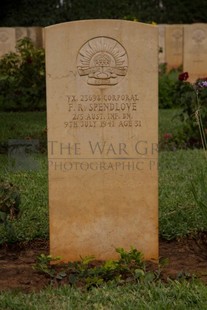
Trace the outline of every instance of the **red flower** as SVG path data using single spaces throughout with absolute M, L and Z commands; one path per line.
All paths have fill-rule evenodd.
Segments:
M 170 133 L 165 133 L 164 135 L 164 139 L 166 139 L 167 140 L 172 138 L 174 136 Z
M 189 77 L 189 76 L 188 72 L 184 72 L 182 73 L 178 76 L 178 79 L 181 81 L 186 81 Z

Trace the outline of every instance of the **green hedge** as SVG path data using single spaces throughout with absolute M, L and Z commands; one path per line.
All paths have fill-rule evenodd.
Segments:
M 117 19 L 136 19 L 142 22 L 149 22 L 154 21 L 158 23 L 168 23 L 175 24 L 186 23 L 207 22 L 207 17 L 206 13 L 207 9 L 207 0 L 201 0 L 192 1 L 186 0 L 103 0 L 47 0 L 20 0 L 1 0 L 0 19 L 0 26 L 45 26 L 57 23 L 75 20 L 86 19 L 98 19 L 102 18 Z
M 26 38 L 17 42 L 17 53 L 11 52 L 5 55 L 0 61 L 0 111 L 24 111 L 45 110 L 46 104 L 46 100 L 45 95 L 46 91 L 45 70 L 45 54 L 43 49 L 35 48 L 30 39 Z

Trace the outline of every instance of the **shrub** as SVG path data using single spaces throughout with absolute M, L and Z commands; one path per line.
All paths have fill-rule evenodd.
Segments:
M 6 231 L 8 241 L 11 242 L 16 241 L 16 235 L 13 227 L 11 221 L 15 219 L 18 215 L 20 210 L 19 208 L 20 202 L 20 192 L 18 188 L 19 187 L 17 187 L 11 183 L 0 180 L 0 223 L 3 223 Z
M 16 47 L 17 53 L 11 52 L 5 55 L 0 61 L 0 111 L 25 111 L 44 110 L 46 101 L 45 96 L 46 91 L 45 72 L 45 54 L 43 49 L 37 48 L 35 47 L 29 38 L 25 38 L 18 41 Z
M 183 123 L 183 131 L 185 135 L 188 146 L 193 146 L 200 147 L 205 139 L 205 136 L 207 132 L 207 86 L 207 78 L 199 79 L 193 84 L 192 84 L 187 81 L 189 73 L 185 72 L 180 74 L 176 83 L 175 88 L 174 98 L 173 100 L 177 102 L 181 108 L 181 112 L 179 114 L 180 119 Z
M 174 92 L 176 91 L 175 88 L 176 83 L 180 68 L 171 70 L 168 74 L 166 71 L 166 64 L 162 64 L 160 67 L 159 72 L 159 108 L 166 109 L 170 108 L 175 107 L 177 106 L 176 102 L 173 102 Z

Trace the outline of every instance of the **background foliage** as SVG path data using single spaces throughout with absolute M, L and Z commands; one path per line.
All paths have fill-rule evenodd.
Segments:
M 136 19 L 141 22 L 152 22 L 173 24 L 186 23 L 207 22 L 207 17 L 206 13 L 207 9 L 207 0 L 201 0 L 192 1 L 184 0 L 101 0 L 35 0 L 2 0 L 0 6 L 0 26 L 45 26 L 61 22 L 84 19 L 98 19 L 102 18 L 117 19 L 127 19 L 132 20 Z
M 46 94 L 45 67 L 45 54 L 43 49 L 34 47 L 34 46 L 30 39 L 25 38 L 17 42 L 16 53 L 10 52 L 0 59 L 0 111 L 32 111 L 45 109 Z

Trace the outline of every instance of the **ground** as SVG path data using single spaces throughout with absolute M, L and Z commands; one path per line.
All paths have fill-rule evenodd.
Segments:
M 1 290 L 13 289 L 25 292 L 38 291 L 46 286 L 50 283 L 51 279 L 45 275 L 33 269 L 33 267 L 36 261 L 38 255 L 43 253 L 48 255 L 49 251 L 48 241 L 42 240 L 35 240 L 28 243 L 5 244 L 0 247 L 0 264 L 1 268 L 0 279 L 0 286 Z M 162 267 L 161 279 L 165 280 L 168 278 L 175 279 L 181 277 L 188 277 L 193 275 L 201 279 L 205 283 L 207 284 L 207 233 L 201 233 L 195 236 L 189 236 L 178 240 L 168 241 L 160 239 L 160 258 L 166 259 L 167 263 L 166 267 Z

